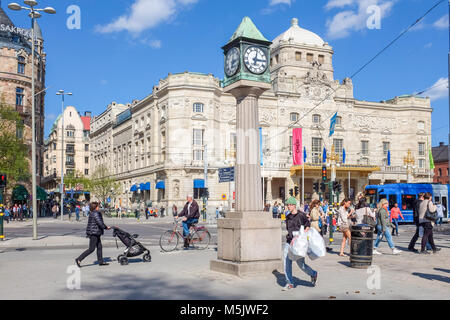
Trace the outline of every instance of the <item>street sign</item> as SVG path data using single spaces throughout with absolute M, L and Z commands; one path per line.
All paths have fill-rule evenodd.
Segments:
M 220 168 L 219 171 L 219 183 L 229 182 L 234 181 L 234 167 L 229 167 L 227 168 Z

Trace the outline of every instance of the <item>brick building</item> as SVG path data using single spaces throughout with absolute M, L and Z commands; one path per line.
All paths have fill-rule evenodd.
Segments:
M 449 180 L 448 161 L 449 161 L 448 154 L 448 145 L 444 145 L 444 143 L 440 142 L 439 146 L 432 148 L 432 152 L 435 166 L 434 172 L 433 183 L 449 184 Z

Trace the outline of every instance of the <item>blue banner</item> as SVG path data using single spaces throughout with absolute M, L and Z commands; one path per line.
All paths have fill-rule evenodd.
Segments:
M 307 157 L 306 147 L 304 147 L 303 154 L 303 162 L 305 165 Z
M 391 155 L 390 150 L 388 150 L 387 159 L 387 165 L 390 166 L 391 164 Z
M 346 156 L 346 152 L 344 147 L 343 152 L 343 157 L 342 161 L 345 165 Z
M 332 117 L 330 121 L 330 130 L 329 137 L 330 137 L 334 134 L 336 122 L 337 116 L 337 111 Z
M 322 160 L 323 158 L 323 163 L 325 163 L 327 158 L 327 152 L 325 146 L 323 150 L 323 155 Z

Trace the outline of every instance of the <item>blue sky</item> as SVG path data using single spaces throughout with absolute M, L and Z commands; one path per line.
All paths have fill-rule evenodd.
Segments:
M 48 62 L 46 87 L 50 87 L 46 99 L 46 135 L 60 110 L 60 97 L 55 96 L 56 90 L 63 89 L 74 93 L 73 97 L 67 97 L 67 104 L 74 105 L 81 112 L 88 110 L 100 114 L 110 102 L 126 103 L 136 99 L 141 99 L 151 93 L 152 87 L 169 73 L 188 71 L 210 73 L 223 79 L 223 59 L 220 47 L 226 43 L 244 16 L 249 16 L 264 35 L 271 40 L 290 27 L 290 20 L 296 16 L 299 20 L 299 25 L 318 34 L 334 48 L 335 79 L 342 79 L 350 75 L 439 0 L 228 0 L 224 1 L 212 0 L 42 0 L 39 7 L 52 6 L 58 11 L 56 15 L 45 15 L 39 20 L 44 36 Z M 447 0 L 431 12 L 420 25 L 409 32 L 354 79 L 355 98 L 372 101 L 386 100 L 398 95 L 416 93 L 434 87 L 425 94 L 433 97 L 433 145 L 448 141 L 448 118 L 447 57 L 449 44 Z M 377 5 L 381 14 L 381 29 L 367 29 L 366 22 L 370 15 L 365 12 L 369 5 Z M 70 16 L 66 11 L 72 5 L 77 5 L 81 11 L 81 29 L 67 29 L 67 21 Z M 25 27 L 30 23 L 24 12 L 14 12 L 6 8 L 7 1 L 3 0 L 1 5 L 17 26 Z

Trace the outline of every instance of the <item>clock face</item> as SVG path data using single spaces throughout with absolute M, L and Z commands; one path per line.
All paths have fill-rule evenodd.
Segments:
M 225 72 L 228 77 L 230 77 L 234 75 L 237 71 L 239 67 L 240 63 L 240 52 L 238 48 L 234 47 L 234 48 L 230 49 L 227 54 L 225 60 Z
M 266 53 L 260 48 L 256 46 L 251 46 L 246 49 L 244 56 L 244 62 L 249 71 L 255 74 L 261 74 L 265 72 L 267 68 L 268 64 L 267 57 Z

